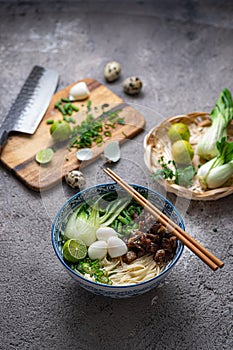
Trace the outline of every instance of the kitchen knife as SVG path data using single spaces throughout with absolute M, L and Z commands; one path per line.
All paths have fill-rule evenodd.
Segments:
M 37 128 L 48 107 L 51 99 L 57 86 L 59 77 L 56 71 L 44 68 L 36 65 L 32 70 L 6 117 L 0 129 L 0 154 L 7 140 L 7 136 L 11 131 L 15 131 L 29 134 L 33 134 Z

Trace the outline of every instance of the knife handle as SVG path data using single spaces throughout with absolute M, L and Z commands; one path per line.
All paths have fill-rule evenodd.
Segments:
M 6 143 L 9 132 L 3 128 L 0 128 L 0 157 L 2 152 L 2 151 L 5 144 Z

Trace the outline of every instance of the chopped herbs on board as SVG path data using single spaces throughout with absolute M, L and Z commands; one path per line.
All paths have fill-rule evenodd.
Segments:
M 72 130 L 71 138 L 70 140 L 69 147 L 84 148 L 91 148 L 94 142 L 98 146 L 102 145 L 104 137 L 112 137 L 112 129 L 115 129 L 116 125 L 125 125 L 124 117 L 119 116 L 121 109 L 116 110 L 112 111 L 104 111 L 110 105 L 105 103 L 101 106 L 101 114 L 98 118 L 94 118 L 92 112 L 92 103 L 90 99 L 87 102 L 86 118 L 82 121 L 80 125 L 75 125 Z M 67 98 L 62 97 L 59 101 L 55 103 L 55 108 L 59 110 L 63 116 L 63 120 L 69 123 L 76 123 L 76 119 L 72 116 L 74 112 L 78 113 L 79 108 L 72 104 L 70 100 Z M 53 124 L 53 120 L 49 120 L 46 124 Z M 97 110 L 98 108 L 94 106 L 94 110 Z

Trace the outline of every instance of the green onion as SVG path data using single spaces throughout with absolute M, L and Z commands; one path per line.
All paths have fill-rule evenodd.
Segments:
M 79 108 L 72 104 L 71 103 L 71 107 L 74 111 L 78 112 L 79 110 Z
M 49 118 L 46 122 L 46 124 L 53 124 L 54 122 L 54 120 L 50 119 Z
M 62 97 L 61 100 L 62 102 L 66 102 L 70 103 L 71 102 L 68 98 Z
M 111 135 L 112 135 L 110 131 L 105 131 L 104 134 L 106 137 L 111 137 Z
M 91 107 L 91 100 L 88 100 L 87 103 L 87 110 L 90 111 Z
M 61 104 L 57 104 L 57 107 L 56 107 L 62 114 L 64 117 L 66 114 L 66 112 Z
M 119 214 L 118 219 L 122 224 L 127 225 L 130 223 L 127 219 L 120 215 Z

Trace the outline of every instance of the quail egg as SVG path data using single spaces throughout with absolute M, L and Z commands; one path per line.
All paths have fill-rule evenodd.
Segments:
M 119 63 L 115 61 L 113 61 L 108 63 L 107 63 L 104 69 L 104 75 L 105 79 L 109 82 L 112 82 L 118 79 L 120 75 L 121 69 L 121 67 Z
M 142 88 L 142 82 L 140 78 L 132 76 L 124 80 L 123 84 L 123 88 L 124 92 L 128 94 L 133 95 L 140 93 L 140 92 Z
M 66 174 L 65 178 L 66 182 L 71 188 L 80 190 L 83 189 L 86 183 L 86 180 L 82 172 L 77 170 L 72 170 L 74 171 L 71 171 L 67 174 Z
M 120 237 L 113 236 L 111 238 L 110 236 L 107 242 L 108 249 L 108 253 L 112 259 L 113 258 L 118 257 L 123 255 L 126 254 L 128 249 L 127 246 L 124 241 L 119 238 Z

